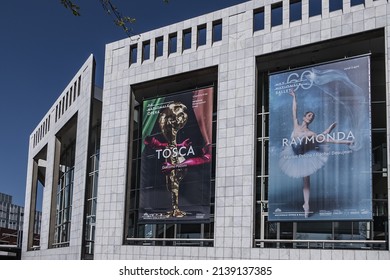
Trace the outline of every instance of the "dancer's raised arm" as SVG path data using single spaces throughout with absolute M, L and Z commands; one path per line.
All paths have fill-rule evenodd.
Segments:
M 293 120 L 294 128 L 298 126 L 299 125 L 297 117 L 297 105 L 295 93 L 292 89 L 289 94 L 293 97 L 292 108 L 292 116 Z

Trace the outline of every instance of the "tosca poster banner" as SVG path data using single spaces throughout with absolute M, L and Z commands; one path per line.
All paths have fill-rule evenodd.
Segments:
M 370 60 L 368 55 L 355 58 L 318 65 L 296 70 L 270 75 L 269 80 L 269 195 L 269 221 L 329 221 L 352 220 L 372 220 L 371 130 L 370 111 Z
M 211 181 L 212 135 L 213 87 L 201 89 L 143 101 L 141 164 L 140 196 L 139 209 L 139 223 L 183 223 L 208 221 L 210 217 L 210 187 Z

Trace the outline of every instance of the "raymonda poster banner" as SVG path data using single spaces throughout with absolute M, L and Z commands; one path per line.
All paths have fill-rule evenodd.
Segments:
M 372 220 L 371 142 L 370 97 L 370 56 L 362 56 L 269 75 L 269 104 L 270 108 L 269 125 L 269 221 L 324 221 L 353 220 Z

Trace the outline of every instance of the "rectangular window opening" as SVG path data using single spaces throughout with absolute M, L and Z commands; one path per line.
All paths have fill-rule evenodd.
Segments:
M 331 0 L 333 1 L 329 1 L 329 12 L 337 11 L 338 10 L 342 10 L 343 8 L 343 0 Z
M 73 105 L 72 104 L 73 95 L 74 87 L 71 87 L 70 90 L 69 94 L 70 92 L 69 97 L 69 106 Z
M 257 62 L 258 72 L 258 89 L 257 114 L 256 181 L 255 194 L 256 198 L 254 231 L 256 248 L 324 249 L 335 250 L 339 249 L 387 251 L 389 247 L 388 234 L 388 208 L 387 161 L 387 146 L 386 142 L 387 122 L 385 115 L 386 96 L 384 70 L 386 60 L 382 55 L 385 50 L 385 35 L 373 35 L 363 41 L 358 37 L 345 39 L 333 42 L 331 48 L 335 53 L 331 54 L 337 59 L 350 50 L 369 42 L 374 38 L 378 40 L 378 50 L 371 54 L 371 59 L 361 57 L 353 58 L 341 62 L 329 60 L 328 54 L 323 54 L 320 60 L 330 64 L 311 65 L 310 59 L 305 58 L 305 52 L 313 49 L 300 47 L 301 55 L 290 57 L 293 53 L 289 51 L 259 58 Z M 295 218 L 296 211 L 303 212 L 304 197 L 302 191 L 304 184 L 300 183 L 296 193 L 287 195 L 284 186 L 275 192 L 275 189 L 289 181 L 288 176 L 279 180 L 282 168 L 279 159 L 286 155 L 284 147 L 274 153 L 275 135 L 280 135 L 280 128 L 275 125 L 283 119 L 280 115 L 283 98 L 275 99 L 285 93 L 277 92 L 279 86 L 291 78 L 290 74 L 298 75 L 312 71 L 317 67 L 323 71 L 330 69 L 346 70 L 348 65 L 366 66 L 354 68 L 361 73 L 350 80 L 363 88 L 367 97 L 371 96 L 370 104 L 361 114 L 366 114 L 366 125 L 371 128 L 370 145 L 365 145 L 365 159 L 356 165 L 351 158 L 344 158 L 346 165 L 357 166 L 364 163 L 365 175 L 356 179 L 358 172 L 349 166 L 351 174 L 341 176 L 333 181 L 340 185 L 340 189 L 329 190 L 315 197 L 317 199 L 322 196 L 322 202 L 310 200 L 310 213 L 301 213 L 302 220 Z M 333 171 L 339 167 L 327 165 L 316 174 L 322 174 L 316 185 L 317 187 L 321 184 L 335 185 L 321 178 L 330 178 L 327 173 L 337 177 Z M 284 219 L 283 210 L 293 197 L 297 198 L 288 211 L 293 211 L 290 220 Z M 286 71 L 295 65 L 293 61 L 305 61 L 306 69 Z M 331 191 L 338 196 L 338 205 L 327 204 Z M 360 191 L 342 188 L 341 180 L 352 186 L 362 185 Z M 289 124 L 281 138 L 290 139 L 292 124 Z M 304 96 L 306 89 L 300 88 L 297 92 L 297 98 Z M 294 103 L 291 98 L 286 107 L 289 111 Z M 361 54 L 368 52 L 369 46 L 360 50 Z M 345 215 L 345 220 L 338 219 L 337 215 Z M 359 209 L 354 213 L 349 212 L 350 208 Z M 336 110 L 336 106 L 329 99 L 329 103 Z M 288 160 L 286 156 L 282 164 L 286 164 Z M 354 193 L 359 193 L 360 197 L 355 197 Z M 322 220 L 324 213 L 328 217 Z M 366 180 L 362 184 L 359 180 Z M 267 61 L 267 66 L 262 65 Z M 285 112 L 288 117 L 290 112 Z
M 156 59 L 158 57 L 162 57 L 163 55 L 163 37 L 158 37 L 160 38 L 156 38 L 155 45 L 155 55 Z
M 222 20 L 216 20 L 218 21 L 214 21 L 212 25 L 212 43 L 217 42 L 222 40 Z
M 206 45 L 207 30 L 206 25 L 205 23 L 204 25 L 202 25 L 198 26 L 197 31 L 197 44 L 198 48 L 200 46 Z
M 171 196 L 164 186 L 164 191 L 160 194 L 166 201 L 155 208 L 146 211 L 153 203 L 153 192 L 159 193 L 158 188 L 145 192 L 145 186 L 153 181 L 162 186 L 168 184 L 162 175 L 154 172 L 161 167 L 156 166 L 155 170 L 146 176 L 145 170 L 154 165 L 153 161 L 160 162 L 156 157 L 151 158 L 147 155 L 153 154 L 156 147 L 146 144 L 141 140 L 145 138 L 144 134 L 153 135 L 149 140 L 156 141 L 164 141 L 161 134 L 151 126 L 142 127 L 149 119 L 152 123 L 159 122 L 144 115 L 142 111 L 149 108 L 150 104 L 161 105 L 165 100 L 157 97 L 142 104 L 137 101 L 134 94 L 132 101 L 132 132 L 129 140 L 132 144 L 129 153 L 130 162 L 128 176 L 130 180 L 129 185 L 126 218 L 126 245 L 179 246 L 213 247 L 214 243 L 215 163 L 216 105 L 217 96 L 214 92 L 214 88 L 212 86 L 205 88 L 176 93 L 170 96 L 182 102 L 192 102 L 195 96 L 201 104 L 212 102 L 202 113 L 204 117 L 204 125 L 209 124 L 203 135 L 211 141 L 206 143 L 201 134 L 195 135 L 191 134 L 193 139 L 199 139 L 199 148 L 204 145 L 205 149 L 201 152 L 210 154 L 211 162 L 204 162 L 201 178 L 195 173 L 187 173 L 186 178 L 191 179 L 181 185 L 181 192 L 184 187 L 199 183 L 199 190 L 205 194 L 194 199 L 194 206 L 187 206 L 187 213 L 194 212 L 190 209 L 196 209 L 196 216 L 186 214 L 181 222 L 170 221 L 168 216 L 159 218 L 159 223 L 155 222 L 158 212 L 173 215 L 178 213 L 171 211 L 176 200 L 170 200 Z M 195 122 L 188 121 L 182 131 L 186 139 L 187 133 L 197 126 Z M 179 204 L 184 199 L 182 196 L 179 200 Z M 184 197 L 190 195 L 181 193 Z M 141 203 L 140 197 L 144 197 Z
M 366 5 L 365 4 L 365 0 L 351 0 L 351 4 L 350 2 L 351 6 L 361 5 L 360 4 Z
M 143 41 L 142 50 L 142 60 L 143 62 L 149 60 L 150 58 L 150 41 L 145 41 L 144 43 Z
M 280 2 L 272 5 L 271 6 L 271 26 L 273 27 L 277 26 L 282 25 L 283 21 L 283 7 L 282 2 Z
M 138 47 L 137 49 L 137 44 L 135 44 L 130 46 L 130 65 L 137 63 L 137 53 Z
M 168 45 L 169 43 L 168 49 L 168 53 L 171 54 L 176 53 L 177 51 L 177 33 L 173 33 L 169 35 L 169 40 Z
M 309 17 L 313 17 L 321 14 L 322 12 L 322 0 L 309 0 Z
M 264 14 L 264 9 L 263 7 L 255 10 L 254 9 L 253 18 L 253 30 L 255 31 L 264 30 L 265 25 Z
M 302 1 L 300 0 L 290 0 L 290 22 L 301 20 L 302 16 Z
M 78 88 L 77 93 L 78 91 L 78 97 L 80 95 L 81 91 L 81 76 L 79 76 L 77 84 L 78 84 Z
M 67 91 L 65 99 L 65 110 L 67 110 L 69 105 L 69 91 Z
M 40 249 L 40 240 L 41 228 L 42 214 L 43 192 L 45 186 L 46 174 L 47 145 L 36 155 L 33 161 L 32 176 L 31 200 L 29 217 L 28 240 L 28 250 L 36 250 Z
M 74 176 L 76 143 L 77 121 L 77 116 L 75 116 L 60 130 L 56 136 L 55 152 L 54 157 L 54 169 L 53 183 L 52 204 L 55 208 L 51 215 L 50 236 L 49 244 L 50 248 L 68 247 L 70 240 L 71 223 L 72 217 L 72 204 L 73 198 Z
M 75 102 L 77 94 L 78 81 L 77 80 L 74 82 L 73 97 L 73 102 Z
M 183 39 L 182 43 L 183 51 L 191 48 L 192 42 L 192 31 L 191 29 L 187 29 L 183 31 Z

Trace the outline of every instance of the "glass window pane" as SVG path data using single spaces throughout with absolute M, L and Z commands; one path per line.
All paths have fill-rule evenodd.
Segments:
M 253 27 L 254 31 L 263 30 L 264 28 L 264 8 L 262 8 L 254 11 Z
M 283 23 L 283 9 L 281 1 L 280 3 L 275 4 L 271 6 L 271 25 L 272 27 L 280 25 Z
M 163 37 L 161 37 L 156 39 L 155 48 L 155 57 L 159 57 L 163 56 Z
M 221 41 L 222 39 L 222 20 L 218 20 L 220 21 L 215 21 L 213 22 L 212 39 L 213 42 Z
M 130 64 L 138 63 L 137 62 L 137 45 L 132 45 L 130 48 Z
M 312 16 L 320 15 L 322 12 L 322 0 L 309 0 L 309 17 L 314 17 Z
M 342 10 L 343 8 L 343 0 L 331 0 L 333 1 L 329 1 L 329 10 L 330 12 L 338 10 Z
M 197 45 L 199 46 L 206 45 L 206 32 L 207 34 L 206 29 L 207 31 L 206 26 L 207 25 L 200 25 L 202 26 L 198 26 L 197 41 Z
M 297 20 L 301 20 L 302 16 L 302 1 L 300 0 L 291 0 L 290 3 L 290 22 L 297 21 Z
M 150 41 L 147 41 L 143 43 L 143 49 L 142 51 L 143 61 L 149 60 L 150 58 Z
M 192 40 L 191 42 L 192 37 L 192 34 L 191 29 L 188 29 L 183 31 L 183 50 L 186 50 L 191 48 Z
M 176 53 L 177 51 L 177 33 L 174 33 L 169 35 L 169 54 Z
M 365 0 L 351 0 L 351 6 L 360 5 L 361 4 L 365 4 Z

